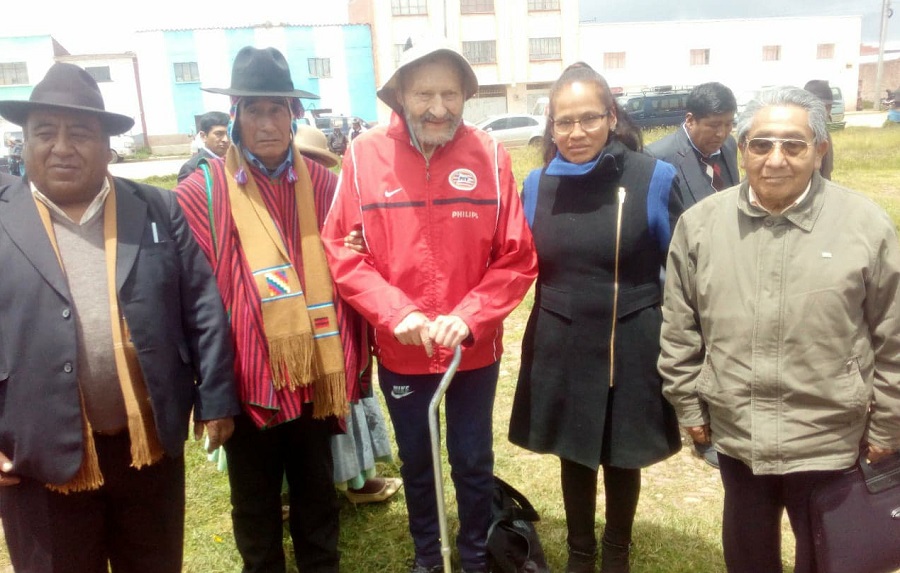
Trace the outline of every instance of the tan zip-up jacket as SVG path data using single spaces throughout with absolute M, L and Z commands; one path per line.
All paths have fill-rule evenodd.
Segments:
M 755 474 L 783 474 L 797 471 L 842 469 L 853 465 L 863 440 L 885 448 L 900 448 L 900 250 L 895 226 L 883 210 L 866 197 L 825 180 L 816 172 L 807 198 L 782 215 L 771 215 L 749 204 L 747 182 L 705 199 L 684 213 L 675 229 L 667 265 L 659 370 L 664 379 L 664 395 L 673 404 L 682 427 L 710 423 L 716 449 L 749 465 Z

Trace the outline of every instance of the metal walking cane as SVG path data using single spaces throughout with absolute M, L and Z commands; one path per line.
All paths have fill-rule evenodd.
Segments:
M 432 458 L 440 533 L 441 553 L 445 572 L 449 573 L 451 569 L 450 557 L 451 551 L 450 547 L 444 495 L 440 449 L 439 420 L 439 410 L 440 404 L 454 376 L 461 361 L 461 345 L 455 348 L 452 361 L 442 378 L 436 391 L 429 405 L 428 413 L 429 419 L 429 431 L 431 440 Z

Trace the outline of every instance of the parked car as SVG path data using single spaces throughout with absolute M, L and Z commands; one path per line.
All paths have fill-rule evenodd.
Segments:
M 335 128 L 340 128 L 348 138 L 352 127 L 353 120 L 359 120 L 365 131 L 369 129 L 373 126 L 364 120 L 355 116 L 350 116 L 330 114 L 317 114 L 313 111 L 313 117 L 315 121 L 315 126 L 325 134 L 327 138 Z
M 625 94 L 616 98 L 618 102 L 640 128 L 672 126 L 681 125 L 685 118 L 687 100 L 691 89 L 674 89 L 670 86 L 661 86 L 637 93 Z
M 134 155 L 135 149 L 134 139 L 132 135 L 126 134 L 110 136 L 110 156 L 109 163 L 117 163 L 123 160 L 123 158 Z
M 840 87 L 831 86 L 833 101 L 831 115 L 831 121 L 829 128 L 837 127 L 842 128 L 845 126 L 845 103 Z
M 477 123 L 476 126 L 487 132 L 496 140 L 502 143 L 508 148 L 530 145 L 540 145 L 543 138 L 547 119 L 545 115 L 516 114 L 503 114 L 489 117 Z

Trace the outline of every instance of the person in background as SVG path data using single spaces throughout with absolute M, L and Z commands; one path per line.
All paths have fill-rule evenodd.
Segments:
M 733 92 L 726 86 L 716 81 L 697 85 L 689 95 L 686 106 L 687 110 L 685 120 L 680 129 L 646 147 L 646 151 L 651 155 L 675 166 L 685 210 L 703 198 L 737 184 L 740 180 L 737 158 L 737 144 L 731 133 L 737 106 Z M 711 443 L 693 442 L 693 452 L 713 467 L 718 467 L 717 454 Z
M 363 127 L 361 122 L 358 118 L 354 118 L 352 122 L 352 128 L 350 134 L 350 141 L 353 141 L 357 137 L 367 130 L 367 129 Z
M 341 295 L 368 319 L 379 364 L 379 382 L 391 417 L 401 460 L 410 530 L 416 552 L 409 569 L 413 573 L 443 572 L 427 411 L 431 399 L 456 347 L 462 345 L 462 362 L 446 394 L 446 439 L 459 516 L 458 550 L 462 569 L 468 573 L 488 572 L 487 535 L 492 516 L 493 475 L 492 412 L 502 350 L 502 322 L 523 298 L 538 271 L 531 236 L 521 210 L 508 153 L 485 133 L 462 122 L 464 103 L 477 92 L 477 79 L 469 63 L 449 45 L 433 38 L 414 43 L 402 56 L 399 67 L 378 92 L 378 97 L 393 110 L 389 126 L 377 127 L 353 142 L 344 158 L 340 187 L 322 233 L 331 268 Z M 368 252 L 359 253 L 345 246 L 346 239 L 353 230 L 362 230 Z
M 334 489 L 330 440 L 350 411 L 348 398 L 369 362 L 358 346 L 365 323 L 336 297 L 319 235 L 336 183 L 334 173 L 293 150 L 294 120 L 303 117 L 301 98 L 316 98 L 313 94 L 295 88 L 285 56 L 276 49 L 245 46 L 234 58 L 230 88 L 210 88 L 206 91 L 231 96 L 230 146 L 223 161 L 208 162 L 209 171 L 197 170 L 177 186 L 176 192 L 191 228 L 212 267 L 231 322 L 242 414 L 236 418 L 234 435 L 226 446 L 235 539 L 244 563 L 243 573 L 283 573 L 286 568 L 283 540 L 281 492 L 285 475 L 289 486 L 289 528 L 299 571 L 315 573 L 338 573 L 339 504 Z
M 185 486 L 184 446 L 193 409 L 197 439 L 206 428 L 213 449 L 229 439 L 240 409 L 234 382 L 234 361 L 227 320 L 210 268 L 193 237 L 173 193 L 108 175 L 109 137 L 129 131 L 133 118 L 106 111 L 98 84 L 86 71 L 69 63 L 55 63 L 25 101 L 0 101 L 0 116 L 24 128 L 27 177 L 0 188 L 0 336 L 0 509 L 13 570 L 24 573 L 181 573 L 184 538 Z
M 825 108 L 827 121 L 830 122 L 833 103 L 833 95 L 828 80 L 810 80 L 805 84 L 804 89 L 817 97 L 821 101 Z M 834 152 L 832 138 L 829 131 L 827 137 L 828 148 L 821 160 L 820 173 L 825 179 L 830 180 L 834 165 Z
M 345 153 L 346 148 L 349 143 L 347 136 L 340 127 L 334 127 L 330 135 L 328 136 L 327 141 L 328 149 L 335 154 L 341 156 Z
M 606 80 L 586 64 L 578 62 L 566 68 L 550 89 L 549 114 L 544 140 L 544 167 L 531 172 L 525 181 L 523 193 L 525 211 L 533 231 L 539 263 L 535 300 L 522 342 L 522 357 L 509 428 L 510 441 L 533 452 L 557 454 L 561 463 L 561 484 L 566 517 L 568 553 L 567 573 L 594 573 L 598 551 L 595 527 L 598 469 L 602 468 L 606 504 L 601 559 L 602 573 L 628 573 L 632 530 L 641 487 L 641 469 L 675 454 L 682 447 L 674 413 L 660 392 L 661 380 L 656 370 L 660 323 L 660 269 L 665 262 L 672 226 L 683 210 L 675 167 L 641 153 L 641 133 L 613 97 Z
M 746 179 L 738 186 L 704 200 L 683 214 L 675 229 L 668 259 L 659 363 L 665 397 L 674 405 L 680 423 L 697 442 L 715 441 L 724 489 L 722 544 L 728 573 L 781 572 L 781 517 L 786 510 L 796 541 L 794 573 L 817 572 L 809 504 L 813 489 L 854 465 L 860 455 L 875 462 L 900 447 L 900 251 L 895 226 L 885 212 L 867 197 L 825 180 L 818 170 L 828 145 L 825 108 L 817 97 L 796 87 L 768 90 L 749 103 L 739 119 L 737 133 Z
M 740 178 L 737 160 L 737 143 L 731 134 L 737 106 L 733 92 L 726 86 L 715 81 L 695 86 L 687 98 L 685 120 L 680 129 L 647 146 L 646 150 L 650 155 L 675 166 L 686 209 L 702 199 L 737 184 Z
M 224 157 L 229 145 L 228 126 L 230 118 L 228 114 L 222 112 L 214 111 L 202 115 L 200 121 L 200 130 L 198 134 L 203 143 L 202 147 L 188 160 L 182 166 L 178 174 L 177 180 L 179 183 L 197 169 L 201 159 L 220 159 Z
M 9 150 L 8 159 L 8 170 L 11 175 L 18 177 L 25 175 L 25 168 L 23 159 L 24 143 L 22 139 L 16 138 L 11 138 L 8 145 Z
M 334 460 L 334 481 L 339 491 L 343 492 L 350 501 L 355 504 L 383 502 L 395 495 L 402 485 L 402 479 L 378 476 L 376 462 L 393 462 L 392 449 L 385 420 L 378 400 L 372 393 L 370 369 L 359 383 L 359 398 L 350 403 L 350 413 L 345 421 L 346 431 L 331 437 L 332 456 Z M 298 123 L 293 145 L 303 155 L 331 169 L 340 164 L 340 158 L 329 150 L 325 135 L 316 128 Z

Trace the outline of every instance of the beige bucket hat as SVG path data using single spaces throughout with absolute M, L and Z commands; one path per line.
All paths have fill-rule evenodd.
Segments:
M 382 101 L 397 113 L 402 114 L 402 108 L 397 99 L 397 93 L 400 88 L 400 77 L 402 71 L 428 57 L 439 54 L 448 54 L 458 65 L 462 75 L 464 99 L 468 100 L 478 91 L 478 80 L 469 62 L 444 38 L 437 36 L 422 36 L 418 40 L 410 39 L 407 43 L 406 49 L 401 55 L 398 67 L 377 94 Z
M 323 164 L 327 167 L 332 168 L 340 163 L 340 158 L 328 149 L 327 138 L 323 132 L 316 128 L 305 124 L 297 124 L 296 131 L 293 141 L 295 148 L 303 155 L 305 155 Z

